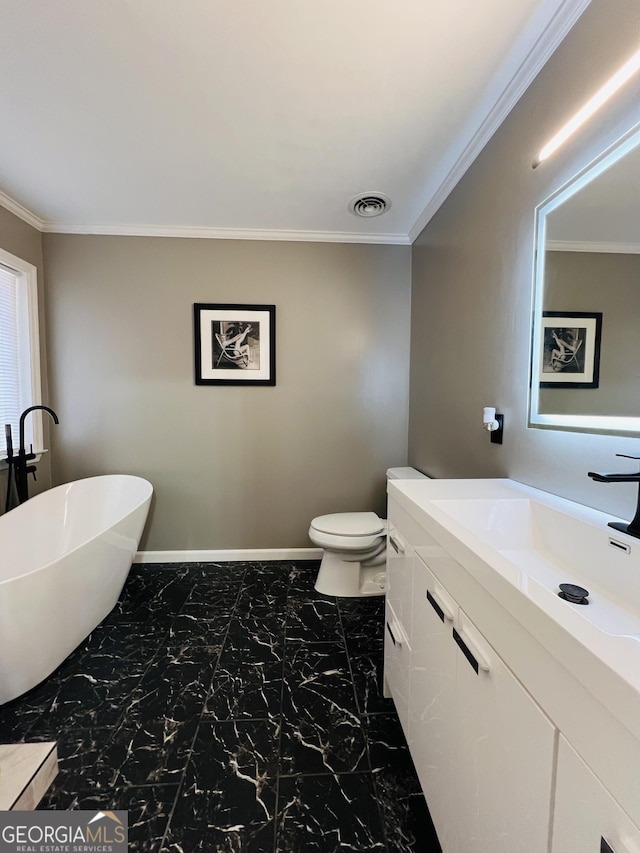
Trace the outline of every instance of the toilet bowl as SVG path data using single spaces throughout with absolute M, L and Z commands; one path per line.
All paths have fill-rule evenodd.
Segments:
M 359 597 L 385 594 L 386 584 L 386 542 L 387 526 L 386 521 L 373 512 L 331 513 L 316 517 L 310 522 L 309 539 L 324 550 L 320 568 L 315 584 L 316 591 L 322 594 L 341 597 Z M 424 479 L 425 475 L 412 468 L 395 468 L 387 470 L 387 479 Z

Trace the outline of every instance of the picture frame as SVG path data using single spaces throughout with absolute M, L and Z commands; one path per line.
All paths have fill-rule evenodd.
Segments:
M 541 388 L 599 388 L 600 352 L 602 328 L 602 312 L 560 311 L 543 311 L 539 343 L 540 349 L 540 368 L 539 382 Z
M 275 334 L 275 305 L 226 304 L 212 303 L 195 303 L 193 307 L 195 385 L 257 385 L 272 386 L 276 385 Z

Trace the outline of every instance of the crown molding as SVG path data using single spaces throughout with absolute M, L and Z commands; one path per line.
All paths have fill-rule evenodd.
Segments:
M 450 194 L 487 143 L 503 122 L 589 4 L 592 0 L 566 0 L 547 25 L 513 75 L 502 80 L 497 85 L 502 87 L 502 92 L 453 165 L 445 175 L 423 211 L 409 231 L 409 239 L 412 244 Z
M 350 243 L 365 244 L 410 245 L 408 234 L 398 233 L 363 234 L 354 232 L 336 232 L 264 229 L 242 229 L 184 226 L 126 225 L 82 225 L 60 222 L 44 221 L 0 190 L 0 205 L 41 232 L 46 233 L 121 236 L 167 237 L 201 239 L 307 242 Z
M 0 205 L 16 216 L 24 221 L 28 224 L 40 231 L 44 231 L 44 221 L 6 194 L 0 191 Z
M 554 241 L 550 240 L 545 242 L 545 248 L 547 251 L 570 252 L 595 253 L 632 254 L 640 254 L 640 244 L 634 243 L 625 243 L 585 241 Z
M 172 237 L 198 239 L 311 242 L 383 244 L 402 245 L 410 245 L 408 235 L 396 233 L 366 234 L 353 232 L 338 232 L 262 229 L 223 228 L 188 226 L 118 225 L 111 226 L 89 225 L 76 225 L 69 223 L 44 222 L 40 230 L 49 233 L 125 236 Z

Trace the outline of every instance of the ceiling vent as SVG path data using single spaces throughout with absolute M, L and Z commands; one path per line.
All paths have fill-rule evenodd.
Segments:
M 389 198 L 383 194 L 379 193 L 363 193 L 353 198 L 350 202 L 348 206 L 349 211 L 355 215 L 366 218 L 379 216 L 385 213 L 391 206 L 391 202 Z

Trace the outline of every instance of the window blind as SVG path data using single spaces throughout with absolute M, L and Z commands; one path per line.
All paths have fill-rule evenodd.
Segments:
M 18 286 L 19 277 L 14 271 L 0 264 L 0 449 L 5 453 L 5 424 L 10 423 L 12 426 L 14 446 L 17 450 L 19 417 L 22 410 L 21 392 L 22 382 L 19 351 Z

